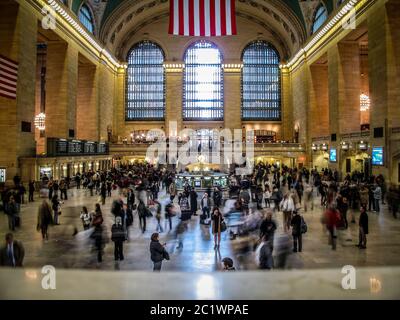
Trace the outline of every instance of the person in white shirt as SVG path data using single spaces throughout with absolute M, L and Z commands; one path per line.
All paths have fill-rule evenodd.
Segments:
M 290 193 L 286 193 L 283 199 L 280 204 L 280 207 L 283 212 L 283 224 L 284 232 L 288 232 L 288 230 L 290 230 L 292 215 L 292 213 L 295 209 L 295 207 L 293 199 Z
M 268 208 L 270 208 L 270 199 L 272 194 L 268 185 L 267 184 L 265 190 L 264 195 L 265 207 Z

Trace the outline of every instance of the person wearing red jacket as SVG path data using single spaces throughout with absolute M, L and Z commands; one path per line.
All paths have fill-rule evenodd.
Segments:
M 329 242 L 332 246 L 332 250 L 336 250 L 337 229 L 337 225 L 339 224 L 341 220 L 341 216 L 338 210 L 337 210 L 332 206 L 331 206 L 324 212 L 326 227 L 330 234 Z

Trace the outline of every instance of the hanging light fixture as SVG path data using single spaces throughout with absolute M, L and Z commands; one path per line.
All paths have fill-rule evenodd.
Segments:
M 365 111 L 369 110 L 370 104 L 370 100 L 369 96 L 365 95 L 366 94 L 361 94 L 360 97 L 360 111 Z
M 45 121 L 46 115 L 42 112 L 35 116 L 34 122 L 35 126 L 38 130 L 44 131 L 45 129 Z

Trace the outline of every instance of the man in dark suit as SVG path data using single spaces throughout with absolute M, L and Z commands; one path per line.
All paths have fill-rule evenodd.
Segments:
M 14 241 L 13 236 L 11 233 L 7 233 L 5 239 L 6 239 L 6 243 L 5 247 L 1 248 L 0 251 L 0 266 L 11 267 L 22 267 L 25 252 L 22 243 L 17 241 Z

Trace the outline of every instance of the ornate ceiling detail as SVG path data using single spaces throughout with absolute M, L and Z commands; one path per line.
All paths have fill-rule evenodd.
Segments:
M 291 9 L 280 0 L 238 0 L 237 7 L 237 16 L 247 19 L 256 23 L 271 34 L 281 47 L 281 51 L 284 59 L 288 58 L 298 50 L 305 41 L 306 35 L 303 24 Z M 105 21 L 100 32 L 100 38 L 118 57 L 122 56 L 129 42 L 143 27 L 162 19 L 168 19 L 169 13 L 169 0 L 139 0 L 134 2 L 125 1 L 121 3 Z

